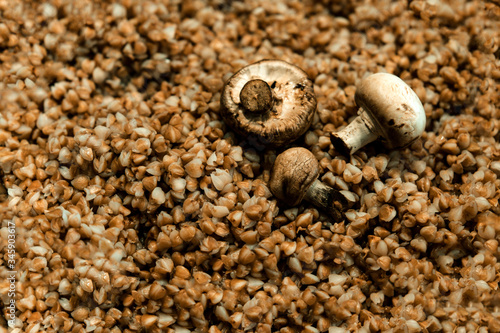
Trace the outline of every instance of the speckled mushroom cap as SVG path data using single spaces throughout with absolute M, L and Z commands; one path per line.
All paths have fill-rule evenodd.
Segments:
M 226 83 L 221 94 L 221 115 L 226 123 L 241 135 L 257 138 L 260 143 L 271 146 L 280 146 L 285 145 L 297 139 L 310 127 L 316 107 L 316 100 L 313 89 L 313 84 L 304 71 L 296 66 L 280 60 L 263 60 L 240 69 Z M 262 113 L 250 112 L 243 107 L 240 98 L 240 93 L 247 82 L 258 79 L 262 80 L 270 87 L 274 103 L 268 112 Z
M 289 206 L 294 206 L 300 203 L 306 194 L 307 190 L 319 176 L 319 163 L 310 150 L 300 147 L 291 148 L 278 155 L 274 163 L 271 173 L 269 183 L 270 189 L 276 197 L 287 202 Z
M 385 139 L 386 145 L 390 148 L 399 148 L 407 146 L 420 137 L 425 128 L 426 122 L 426 116 L 421 102 L 415 92 L 402 80 L 398 77 L 394 75 L 386 73 L 378 73 L 369 76 L 360 82 L 356 89 L 355 98 L 356 104 L 366 111 L 377 128 L 372 129 Z

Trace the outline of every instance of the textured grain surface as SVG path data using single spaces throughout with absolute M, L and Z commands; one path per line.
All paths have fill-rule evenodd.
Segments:
M 17 242 L 17 320 L 13 332 L 242 332 L 445 331 L 500 332 L 499 291 L 500 186 L 499 117 L 499 2 L 457 1 L 166 1 L 123 0 L 115 4 L 104 1 L 0 1 L 0 253 L 0 293 L 3 304 L 7 304 L 6 242 L 9 221 L 15 221 Z M 273 161 L 284 148 L 269 150 L 231 132 L 219 116 L 220 94 L 224 81 L 245 65 L 273 57 L 301 67 L 313 81 L 318 107 L 311 128 L 295 143 L 312 151 L 320 166 L 320 180 L 338 190 L 351 192 L 358 208 L 347 211 L 345 221 L 336 223 L 306 202 L 290 208 L 278 202 L 267 186 Z M 391 72 L 406 81 L 422 100 L 428 120 L 422 138 L 401 151 L 387 151 L 375 142 L 348 158 L 341 156 L 330 143 L 329 133 L 346 125 L 355 115 L 354 87 L 364 76 L 377 72 Z M 4 316 L 0 316 L 0 332 L 5 332 Z

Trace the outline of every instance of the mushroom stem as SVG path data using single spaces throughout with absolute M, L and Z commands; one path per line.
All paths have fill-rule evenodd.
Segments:
M 316 206 L 328 212 L 332 216 L 334 220 L 339 221 L 342 219 L 342 212 L 349 204 L 347 198 L 340 192 L 328 186 L 322 182 L 320 180 L 316 179 L 307 190 L 304 199 L 310 202 Z
M 269 111 L 273 107 L 274 101 L 272 91 L 269 85 L 264 81 L 260 79 L 255 79 L 247 82 L 243 87 L 240 93 L 240 100 L 243 107 L 246 111 L 257 114 L 263 114 Z
M 340 131 L 331 134 L 331 141 L 335 148 L 345 155 L 351 155 L 364 146 L 376 140 L 379 135 L 373 129 L 374 127 L 372 121 L 363 109 L 361 107 L 358 113 L 360 115 L 353 120 L 350 124 Z

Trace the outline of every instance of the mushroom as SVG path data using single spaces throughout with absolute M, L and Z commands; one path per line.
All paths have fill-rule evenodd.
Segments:
M 271 172 L 269 184 L 271 192 L 279 199 L 287 202 L 290 206 L 294 206 L 298 204 L 304 199 L 310 202 L 316 206 L 325 210 L 338 222 L 342 219 L 342 211 L 351 206 L 354 201 L 354 196 L 345 194 L 330 187 L 318 180 L 319 172 L 319 163 L 313 154 L 307 149 L 299 147 L 289 149 L 278 155 L 275 161 Z
M 304 71 L 293 65 L 280 60 L 263 60 L 240 69 L 225 84 L 221 96 L 221 106 L 220 113 L 226 123 L 238 133 L 243 136 L 255 139 L 262 144 L 275 147 L 285 145 L 297 139 L 308 129 L 312 121 L 317 104 L 313 89 L 313 84 Z
M 386 73 L 378 73 L 369 76 L 362 80 L 357 87 L 355 98 L 356 103 L 360 108 L 358 112 L 358 117 L 342 130 L 331 134 L 331 140 L 336 149 L 347 155 L 352 154 L 367 144 L 381 137 L 388 148 L 396 149 L 406 147 L 420 137 L 426 125 L 426 118 L 424 109 L 421 102 L 415 92 L 402 80 L 394 75 Z

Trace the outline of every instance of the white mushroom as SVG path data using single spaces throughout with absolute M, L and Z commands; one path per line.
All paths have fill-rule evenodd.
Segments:
M 220 113 L 226 123 L 238 133 L 250 139 L 256 138 L 258 142 L 267 146 L 280 146 L 285 145 L 297 139 L 310 127 L 316 107 L 316 101 L 313 89 L 313 84 L 304 71 L 295 66 L 280 60 L 263 60 L 240 69 L 226 82 L 221 95 L 221 106 Z
M 378 73 L 369 76 L 360 82 L 357 88 L 355 96 L 356 104 L 360 107 L 357 118 L 342 130 L 331 134 L 331 139 L 334 146 L 344 154 L 352 154 L 367 144 L 381 137 L 388 148 L 398 149 L 409 145 L 421 136 L 426 124 L 425 112 L 421 102 L 415 92 L 402 80 L 396 76 L 386 73 Z

